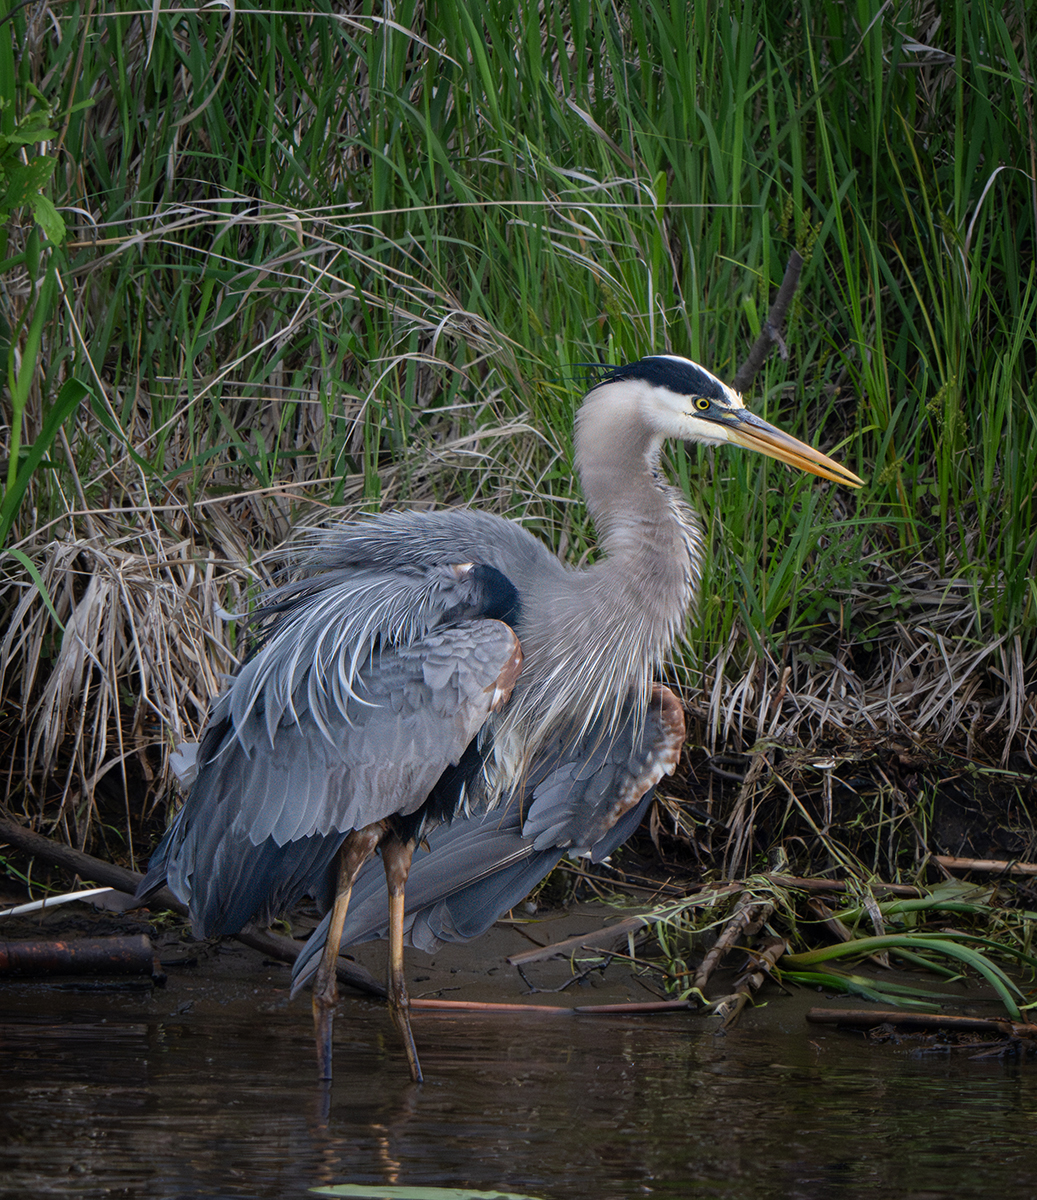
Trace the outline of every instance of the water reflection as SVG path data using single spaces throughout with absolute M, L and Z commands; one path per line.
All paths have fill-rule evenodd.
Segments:
M 428 1082 L 419 1088 L 409 1084 L 388 1019 L 379 1007 L 356 1001 L 337 1024 L 337 1076 L 325 1121 L 313 1079 L 312 1044 L 305 1006 L 240 1019 L 219 1013 L 170 1018 L 155 998 L 113 1017 L 77 1004 L 46 1017 L 23 1011 L 0 1017 L 0 1194 L 6 1196 L 293 1197 L 321 1184 L 361 1182 L 526 1191 L 549 1200 L 624 1200 L 636 1196 L 758 1198 L 1030 1196 L 1037 1103 L 1035 1064 L 867 1046 L 845 1034 L 823 1033 L 792 1021 L 787 1032 L 765 1036 L 748 1029 L 718 1039 L 692 1017 L 581 1019 L 464 1017 L 422 1013 L 414 1019 Z

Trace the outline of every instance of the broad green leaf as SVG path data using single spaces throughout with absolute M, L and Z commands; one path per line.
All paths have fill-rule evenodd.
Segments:
M 59 245 L 63 242 L 66 231 L 64 221 L 60 214 L 50 199 L 40 193 L 30 197 L 28 202 L 33 211 L 35 218 L 52 244 Z

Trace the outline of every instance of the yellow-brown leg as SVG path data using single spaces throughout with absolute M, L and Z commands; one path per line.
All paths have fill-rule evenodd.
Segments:
M 412 1081 L 421 1083 L 423 1078 L 412 1033 L 409 1015 L 409 997 L 404 976 L 403 946 L 404 932 L 405 886 L 415 846 L 414 841 L 402 842 L 391 835 L 382 845 L 382 854 L 388 889 L 389 931 L 389 949 L 387 979 L 388 1001 L 391 1014 L 404 1046 Z
M 352 832 L 346 839 L 339 852 L 336 893 L 327 938 L 313 984 L 312 1005 L 314 1019 L 319 1079 L 326 1080 L 332 1079 L 332 1041 L 334 1013 L 338 997 L 336 966 L 344 923 L 347 913 L 353 884 L 363 864 L 374 851 L 385 833 L 384 825 L 377 823 Z

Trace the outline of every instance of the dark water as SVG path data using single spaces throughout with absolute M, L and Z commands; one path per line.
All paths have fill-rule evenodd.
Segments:
M 868 1044 L 849 1034 L 821 1032 L 803 1022 L 801 1006 L 765 1030 L 751 1026 L 718 1038 L 695 1017 L 569 1018 L 416 1015 L 415 1028 L 428 1083 L 409 1085 L 385 1013 L 362 1000 L 348 1004 L 337 1026 L 336 1079 L 326 1120 L 320 1112 L 306 1004 L 261 1013 L 262 1001 L 178 1017 L 161 994 L 111 1005 L 96 997 L 39 991 L 0 1011 L 0 1196 L 299 1197 L 315 1186 L 336 1183 L 403 1184 L 527 1192 L 548 1200 L 638 1197 L 795 1197 L 1000 1198 L 1037 1196 L 1037 1063 Z

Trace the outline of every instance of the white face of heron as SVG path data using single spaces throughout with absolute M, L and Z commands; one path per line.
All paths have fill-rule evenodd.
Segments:
M 778 460 L 796 468 L 851 487 L 860 487 L 863 481 L 845 467 L 753 414 L 744 404 L 740 395 L 698 364 L 679 356 L 657 355 L 611 370 L 598 387 L 612 389 L 613 401 L 637 405 L 645 426 L 651 433 L 656 449 L 663 439 L 670 438 L 710 445 L 733 444 Z
M 742 421 L 747 411 L 740 395 L 699 365 L 681 357 L 659 355 L 640 361 L 655 378 L 630 379 L 628 383 L 637 387 L 646 423 L 662 436 L 692 442 L 715 445 L 731 442 L 730 431 Z

